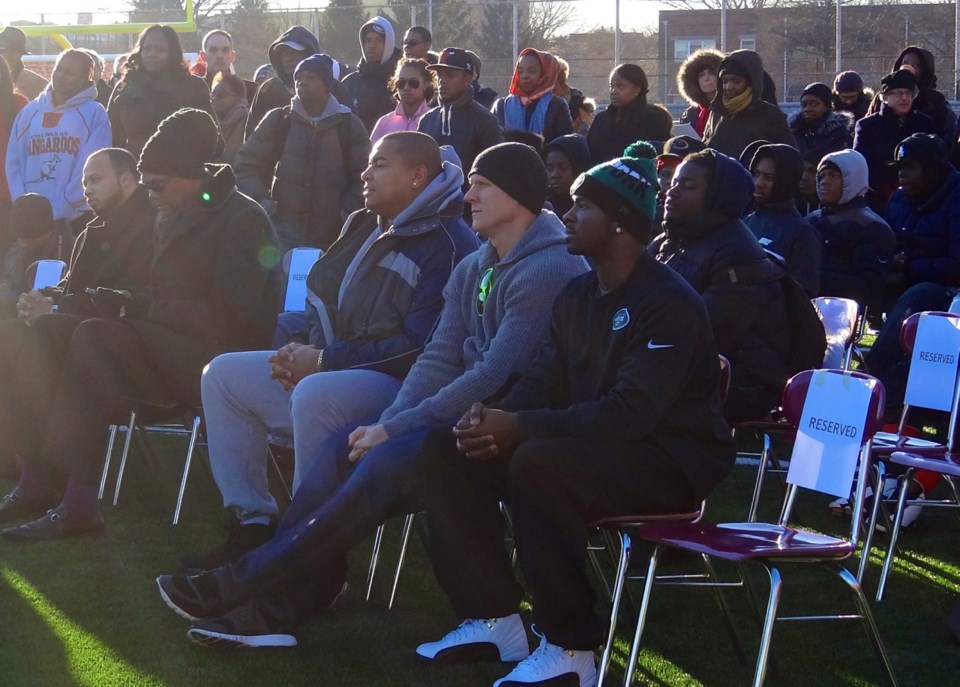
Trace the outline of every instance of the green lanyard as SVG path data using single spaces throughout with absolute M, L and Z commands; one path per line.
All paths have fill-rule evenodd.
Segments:
M 478 288 L 476 304 L 476 310 L 478 315 L 482 317 L 484 313 L 484 307 L 493 284 L 493 278 L 494 268 L 490 267 L 482 275 L 478 283 Z

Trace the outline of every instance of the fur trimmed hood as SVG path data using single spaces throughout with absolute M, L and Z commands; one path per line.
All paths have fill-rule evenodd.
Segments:
M 676 82 L 679 93 L 692 105 L 701 105 L 706 106 L 710 105 L 698 84 L 698 76 L 704 68 L 711 68 L 716 72 L 724 57 L 723 53 L 713 49 L 702 49 L 694 52 L 681 64 L 677 73 Z
M 853 114 L 845 110 L 831 111 L 820 121 L 811 126 L 802 119 L 802 115 L 798 112 L 791 115 L 788 119 L 788 123 L 792 131 L 796 133 L 801 133 L 809 129 L 813 130 L 820 134 L 829 136 L 841 130 L 851 134 L 854 130 L 855 120 Z

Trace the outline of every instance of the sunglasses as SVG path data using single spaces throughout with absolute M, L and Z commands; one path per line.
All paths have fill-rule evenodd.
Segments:
M 401 90 L 405 88 L 409 85 L 410 89 L 418 89 L 421 85 L 421 79 L 417 78 L 398 78 L 396 81 L 396 89 Z
M 493 276 L 494 268 L 490 266 L 481 277 L 478 284 L 478 290 L 476 304 L 476 308 L 477 314 L 481 317 L 483 316 L 485 304 L 493 284 Z

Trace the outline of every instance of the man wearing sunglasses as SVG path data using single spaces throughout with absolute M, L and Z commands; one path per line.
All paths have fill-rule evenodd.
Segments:
M 439 62 L 439 55 L 429 49 L 432 47 L 432 36 L 430 31 L 426 27 L 420 26 L 414 26 L 407 30 L 402 43 L 403 51 L 405 58 L 419 59 L 423 59 L 432 64 Z
M 586 261 L 567 252 L 563 225 L 553 213 L 541 210 L 547 196 L 547 173 L 535 150 L 516 142 L 497 145 L 478 157 L 469 175 L 471 187 L 465 199 L 475 207 L 474 229 L 488 241 L 458 264 L 445 288 L 443 308 L 432 338 L 406 377 L 391 406 L 382 413 L 377 424 L 357 428 L 335 446 L 327 445 L 322 461 L 300 487 L 274 538 L 231 563 L 200 575 L 165 575 L 156 579 L 164 602 L 180 615 L 195 622 L 188 635 L 199 643 L 215 646 L 295 646 L 295 627 L 312 612 L 330 607 L 340 593 L 346 576 L 346 554 L 353 546 L 369 537 L 380 523 L 392 516 L 423 510 L 421 443 L 426 432 L 439 425 L 449 429 L 475 399 L 497 399 L 530 364 L 546 342 L 550 309 L 548 305 L 568 281 L 587 270 Z M 344 475 L 342 483 L 333 493 L 319 493 L 318 470 Z

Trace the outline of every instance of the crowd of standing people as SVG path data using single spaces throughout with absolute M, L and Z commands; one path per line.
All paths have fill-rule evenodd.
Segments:
M 798 113 L 788 117 L 777 104 L 760 56 L 752 50 L 694 52 L 680 66 L 676 85 L 688 102 L 679 136 L 668 109 L 650 100 L 648 75 L 635 63 L 614 66 L 603 110 L 578 89 L 563 57 L 531 46 L 520 51 L 505 95 L 481 84 L 481 57 L 464 45 L 433 50 L 431 33 L 418 25 L 399 38 L 390 20 L 376 16 L 359 26 L 357 64 L 337 60 L 306 27 L 291 26 L 266 48 L 267 62 L 248 80 L 235 73 L 233 37 L 221 29 L 205 34 L 196 64 L 185 60 L 177 32 L 165 25 L 147 27 L 107 84 L 101 58 L 90 50 L 68 49 L 58 55 L 49 83 L 23 66 L 27 38 L 13 26 L 0 31 L 0 387 L 0 466 L 18 481 L 0 502 L 5 538 L 45 541 L 97 532 L 106 526 L 96 496 L 108 427 L 137 403 L 157 410 L 203 409 L 212 471 L 227 514 L 227 542 L 184 558 L 179 572 L 156 579 L 163 602 L 191 623 L 189 637 L 206 646 L 292 646 L 298 625 L 330 608 L 345 589 L 348 552 L 388 517 L 426 510 L 434 571 L 461 624 L 442 638 L 415 648 L 431 664 L 487 659 L 518 663 L 497 685 L 596 684 L 593 651 L 606 634 L 585 569 L 588 523 L 616 515 L 691 511 L 730 472 L 736 458 L 731 426 L 770 415 L 789 376 L 824 362 L 824 331 L 807 330 L 814 296 L 848 297 L 869 308 L 880 328 L 866 368 L 889 385 L 891 409 L 900 406 L 906 364 L 896 344 L 900 323 L 914 311 L 946 309 L 960 287 L 960 173 L 955 168 L 958 119 L 938 90 L 933 54 L 907 46 L 872 93 L 855 71 L 803 88 Z M 305 247 L 319 249 L 302 306 L 283 313 L 287 253 Z M 293 501 L 283 513 L 267 487 L 268 444 L 294 448 Z M 525 587 L 519 584 L 503 545 L 501 503 L 509 505 Z M 67 264 L 60 283 L 33 288 L 37 263 L 53 259 Z M 540 642 L 532 653 L 518 607 L 529 591 Z M 729 388 L 721 385 L 720 355 L 730 362 Z M 913 497 L 936 486 L 920 478 Z

